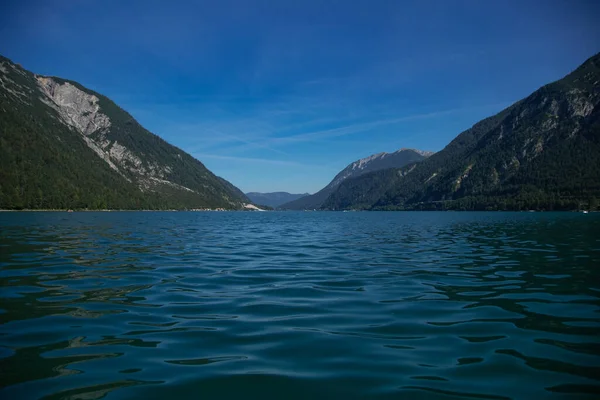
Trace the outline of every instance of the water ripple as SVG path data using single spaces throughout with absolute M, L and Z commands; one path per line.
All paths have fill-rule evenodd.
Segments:
M 0 397 L 5 398 L 162 398 L 166 397 L 355 398 L 476 398 L 485 399 L 565 397 L 598 397 L 600 387 L 600 215 L 516 213 L 161 213 L 0 213 Z

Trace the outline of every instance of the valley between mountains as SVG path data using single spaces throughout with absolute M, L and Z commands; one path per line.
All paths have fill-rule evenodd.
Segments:
M 327 186 L 314 194 L 264 193 L 251 192 L 245 194 L 233 184 L 209 171 L 202 162 L 145 129 L 128 113 L 108 98 L 69 80 L 35 74 L 6 58 L 0 56 L 0 209 L 244 209 L 249 203 L 287 210 L 559 210 L 597 209 L 600 191 L 600 55 L 596 54 L 563 79 L 546 85 L 497 114 L 481 121 L 459 135 L 441 151 L 435 153 L 412 149 L 402 149 L 389 153 L 380 153 L 355 161 L 337 174 Z

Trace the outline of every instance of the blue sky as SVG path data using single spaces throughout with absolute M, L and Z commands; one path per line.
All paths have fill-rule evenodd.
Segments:
M 68 77 L 111 98 L 152 131 L 200 159 L 209 169 L 246 191 L 315 192 L 324 186 L 348 163 L 371 154 L 406 147 L 438 151 L 463 130 L 525 96 L 545 84 L 562 77 L 600 49 L 600 2 L 595 0 L 551 1 L 347 1 L 308 0 L 234 1 L 118 1 L 72 0 L 16 1 L 4 1 L 0 18 L 0 53 L 36 73 Z

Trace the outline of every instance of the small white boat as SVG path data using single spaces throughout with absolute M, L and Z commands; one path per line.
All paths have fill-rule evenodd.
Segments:
M 587 214 L 588 214 L 588 211 L 587 210 L 583 210 L 582 213 Z

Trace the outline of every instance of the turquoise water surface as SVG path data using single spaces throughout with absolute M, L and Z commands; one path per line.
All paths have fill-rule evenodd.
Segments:
M 0 213 L 0 395 L 1 399 L 252 398 L 398 398 L 415 399 L 474 398 L 483 399 L 600 398 L 600 214 L 559 213 L 309 212 L 140 212 Z

